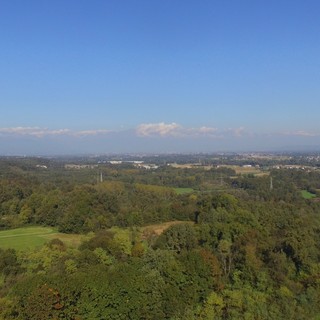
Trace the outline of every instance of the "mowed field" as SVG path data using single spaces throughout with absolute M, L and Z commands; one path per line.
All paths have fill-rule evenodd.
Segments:
M 11 248 L 18 250 L 24 250 L 36 248 L 41 246 L 51 240 L 57 238 L 64 242 L 68 246 L 77 247 L 80 243 L 83 236 L 79 235 L 71 234 L 65 234 L 57 232 L 55 229 L 47 227 L 29 227 L 14 229 L 10 230 L 0 231 L 0 248 L 6 249 Z
M 190 188 L 180 188 L 176 187 L 178 188 L 174 188 L 174 191 L 177 192 L 175 193 L 179 195 L 183 194 L 190 193 L 194 192 L 194 189 Z
M 43 245 L 53 239 L 59 239 L 65 243 L 69 247 L 78 247 L 83 240 L 87 238 L 87 235 L 69 234 L 59 233 L 53 228 L 36 226 L 34 227 L 26 227 L 9 230 L 0 231 L 0 248 L 5 249 L 11 248 L 18 250 L 23 250 L 34 249 Z M 172 225 L 184 223 L 194 224 L 194 222 L 188 221 L 171 221 L 167 222 L 141 227 L 140 231 L 143 239 L 148 234 L 152 234 L 159 235 Z M 118 228 L 116 227 L 109 230 L 113 231 L 116 235 L 128 237 L 130 232 L 128 228 Z
M 302 190 L 301 193 L 303 198 L 308 200 L 311 199 L 315 198 L 318 196 L 315 194 L 311 193 L 306 190 Z

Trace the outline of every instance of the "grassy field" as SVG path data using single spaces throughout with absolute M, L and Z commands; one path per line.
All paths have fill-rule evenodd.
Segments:
M 12 248 L 17 250 L 21 250 L 32 249 L 38 247 L 55 238 L 57 238 L 64 242 L 67 246 L 71 246 L 75 247 L 79 245 L 81 241 L 82 235 L 68 234 L 58 233 L 55 229 L 47 227 L 26 227 L 10 230 L 0 231 L 0 248 Z
M 69 234 L 59 233 L 54 228 L 34 226 L 36 227 L 27 227 L 8 230 L 0 231 L 0 248 L 6 249 L 10 248 L 23 251 L 23 250 L 34 249 L 43 245 L 53 239 L 57 238 L 64 242 L 69 247 L 78 247 L 83 239 L 87 237 L 86 235 Z M 179 221 L 172 221 L 143 227 L 139 230 L 143 234 L 153 234 L 160 235 L 165 230 L 174 224 L 185 223 L 189 223 L 193 224 L 193 222 Z M 115 233 L 115 240 L 119 239 L 120 243 L 125 243 L 129 249 L 131 231 L 127 228 L 120 228 L 114 227 L 114 228 L 109 229 Z
M 174 188 L 174 191 L 179 195 L 187 193 L 190 193 L 194 191 L 194 189 L 190 188 Z
M 316 195 L 307 191 L 308 190 L 302 190 L 301 193 L 303 198 L 306 199 L 311 199 L 316 197 Z

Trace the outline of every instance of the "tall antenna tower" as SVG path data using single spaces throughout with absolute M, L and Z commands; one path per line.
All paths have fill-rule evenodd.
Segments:
M 103 181 L 103 176 L 101 171 L 97 173 L 97 184 L 104 182 Z

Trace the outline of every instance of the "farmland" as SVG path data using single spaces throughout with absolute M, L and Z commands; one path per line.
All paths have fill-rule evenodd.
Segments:
M 228 168 L 234 170 L 237 175 L 246 175 L 250 174 L 258 176 L 267 175 L 269 174 L 269 172 L 261 170 L 259 167 L 248 166 L 230 165 L 223 165 L 218 167 L 224 168 Z

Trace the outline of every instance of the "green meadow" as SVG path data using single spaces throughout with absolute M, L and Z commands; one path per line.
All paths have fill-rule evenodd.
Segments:
M 180 195 L 182 194 L 191 193 L 195 190 L 191 188 L 174 188 L 174 189 L 176 193 L 176 194 Z
M 51 240 L 57 238 L 64 242 L 66 245 L 75 247 L 79 245 L 83 236 L 79 235 L 71 234 L 65 234 L 57 232 L 54 228 L 36 226 L 38 227 L 28 227 L 9 230 L 0 231 L 0 247 L 5 249 L 10 248 L 18 250 L 22 250 L 33 249 L 41 246 Z
M 306 199 L 311 199 L 316 197 L 316 195 L 307 191 L 308 190 L 302 190 L 301 193 L 303 198 Z

